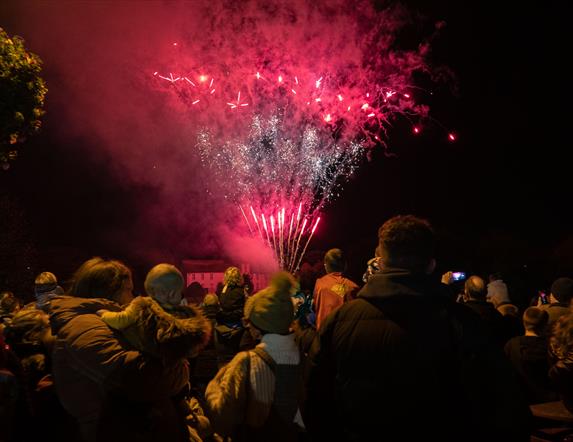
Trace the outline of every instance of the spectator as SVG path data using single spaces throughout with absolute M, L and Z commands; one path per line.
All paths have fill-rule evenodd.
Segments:
M 35 287 L 36 307 L 39 309 L 49 313 L 50 300 L 55 296 L 62 295 L 64 292 L 62 288 L 58 284 L 56 276 L 50 272 L 42 272 L 35 278 Z
M 0 293 L 0 332 L 3 325 L 9 324 L 13 315 L 20 309 L 21 305 L 20 300 L 15 297 L 13 293 L 9 291 L 4 292 Z
M 249 298 L 245 307 L 245 315 L 249 331 L 261 342 L 254 350 L 237 354 L 230 363 L 221 369 L 207 387 L 206 394 L 206 409 L 215 431 L 221 435 L 232 436 L 233 442 L 250 441 L 248 442 L 267 441 L 282 442 L 297 441 L 302 422 L 298 410 L 297 395 L 301 381 L 299 364 L 300 358 L 290 327 L 294 314 L 291 294 L 296 290 L 297 282 L 289 273 L 281 272 L 272 277 L 270 286 Z
M 15 440 L 21 429 L 16 421 L 16 416 L 20 398 L 22 394 L 16 374 L 14 373 L 15 358 L 5 345 L 2 332 L 0 330 L 0 440 L 9 442 Z
M 502 348 L 510 337 L 508 328 L 502 314 L 496 309 L 492 303 L 486 301 L 486 297 L 487 291 L 485 283 L 483 279 L 477 276 L 472 276 L 466 280 L 464 287 L 464 305 L 470 308 L 481 318 L 492 341 L 498 343 Z
M 170 264 L 163 263 L 155 266 L 147 273 L 144 284 L 144 288 L 147 294 L 156 301 L 164 311 L 180 319 L 187 318 L 196 318 L 199 310 L 191 305 L 182 304 L 182 294 L 185 284 L 183 276 L 179 270 L 174 266 Z
M 549 318 L 548 326 L 551 327 L 555 324 L 560 317 L 570 313 L 570 304 L 573 297 L 573 279 L 564 277 L 562 277 L 555 280 L 551 286 L 551 291 L 549 297 L 549 304 L 541 304 L 541 301 L 538 302 L 538 307 L 547 311 Z
M 201 305 L 201 308 L 205 317 L 212 321 L 213 325 L 216 321 L 216 318 L 221 308 L 220 306 L 219 299 L 216 294 L 212 293 L 205 294 L 205 296 Z
M 562 315 L 553 326 L 549 349 L 551 367 L 549 371 L 549 376 L 561 398 L 566 408 L 573 414 L 573 314 Z
M 489 282 L 487 286 L 487 294 L 486 301 L 492 303 L 497 309 L 497 306 L 503 303 L 510 303 L 511 301 L 509 297 L 507 286 L 501 277 L 501 273 L 494 273 L 489 276 Z
M 249 296 L 253 294 L 255 289 L 254 287 L 254 283 L 252 279 L 252 276 L 248 273 L 244 273 L 243 275 L 244 287 L 246 295 Z
M 219 297 L 219 301 L 221 308 L 217 316 L 217 325 L 215 328 L 215 342 L 219 367 L 229 362 L 239 350 L 244 332 L 244 328 L 242 322 L 243 313 L 246 297 L 243 283 L 243 279 L 239 269 L 235 267 L 228 267 L 224 274 L 224 286 Z
M 367 267 L 366 271 L 363 275 L 362 280 L 366 284 L 372 275 L 378 273 L 381 269 L 383 264 L 380 257 L 380 253 L 378 247 L 375 250 L 374 257 L 370 259 L 367 263 Z
M 358 285 L 341 274 L 346 270 L 347 265 L 345 257 L 341 249 L 330 249 L 325 255 L 324 260 L 324 266 L 327 274 L 316 281 L 314 291 L 314 299 L 313 304 L 316 317 L 316 328 L 320 329 L 321 324 L 328 315 L 339 307 L 344 303 L 353 299 L 358 289 Z
M 199 305 L 203 299 L 206 293 L 206 289 L 197 281 L 193 281 L 184 289 L 183 294 L 183 298 L 181 301 L 181 305 Z
M 194 358 L 207 345 L 211 335 L 212 326 L 210 321 L 206 319 L 198 309 L 187 307 L 187 315 L 179 318 L 166 312 L 152 297 L 136 297 L 122 312 L 112 312 L 105 310 L 97 311 L 103 321 L 112 328 L 121 332 L 130 344 L 136 349 L 152 357 L 158 358 L 165 366 L 172 366 L 178 362 L 183 363 L 188 358 Z M 154 293 L 158 298 L 175 303 L 170 305 L 180 308 L 179 304 L 184 280 L 177 281 L 173 266 L 163 264 L 154 268 L 156 274 L 146 279 L 146 289 Z M 193 413 L 190 404 L 191 396 L 190 389 L 183 390 L 173 398 L 182 417 L 185 418 Z M 208 421 L 202 416 L 200 422 L 191 419 L 190 426 L 195 438 L 210 435 Z
M 17 418 L 20 440 L 37 440 L 42 439 L 64 441 L 77 441 L 75 423 L 62 407 L 57 397 L 52 376 L 51 361 L 51 356 L 54 340 L 50 330 L 49 318 L 47 314 L 31 305 L 20 310 L 13 316 L 12 321 L 4 330 L 5 340 L 18 359 L 21 367 L 19 378 L 20 401 L 17 406 Z
M 235 267 L 228 267 L 224 274 L 224 286 L 220 295 L 219 299 L 221 307 L 221 311 L 218 320 L 219 323 L 230 325 L 240 324 L 242 319 L 245 302 L 245 296 L 244 281 L 239 269 Z
M 159 304 L 150 297 L 136 297 L 123 311 L 117 312 L 109 311 L 102 309 L 97 312 L 106 324 L 115 330 L 121 331 L 128 341 L 135 349 L 162 360 L 166 364 L 171 364 L 175 360 L 195 356 L 207 343 L 211 334 L 211 324 L 202 314 L 199 310 L 188 308 L 194 315 L 187 318 L 177 318 L 163 310 Z
M 311 437 L 321 440 L 344 440 L 355 441 L 378 440 L 529 440 L 530 411 L 520 393 L 510 365 L 499 349 L 489 343 L 478 317 L 469 309 L 443 294 L 445 287 L 430 277 L 435 267 L 433 230 L 427 221 L 409 215 L 391 218 L 379 229 L 379 245 L 384 264 L 380 272 L 372 276 L 354 301 L 343 305 L 326 319 L 319 331 L 319 339 L 313 344 L 312 367 L 306 387 L 308 396 L 303 417 Z
M 133 285 L 130 271 L 122 262 L 93 258 L 84 263 L 75 273 L 69 295 L 52 299 L 50 320 L 52 328 L 57 337 L 53 353 L 53 368 L 57 392 L 63 407 L 78 421 L 83 441 L 123 441 L 127 440 L 150 441 L 183 441 L 188 439 L 189 435 L 184 419 L 179 416 L 171 398 L 181 392 L 188 382 L 189 374 L 186 364 L 179 363 L 168 366 L 131 348 L 119 334 L 108 327 L 96 313 L 99 310 L 121 311 L 121 305 L 131 302 Z
M 524 334 L 525 331 L 519 309 L 515 304 L 505 303 L 498 305 L 497 310 L 501 313 L 504 320 L 505 326 L 507 333 L 506 333 L 508 338 L 512 338 Z
M 505 346 L 505 353 L 511 362 L 519 378 L 522 388 L 526 392 L 529 403 L 533 404 L 558 400 L 557 395 L 553 390 L 548 377 L 549 366 L 548 355 L 547 330 L 548 316 L 547 312 L 536 307 L 530 307 L 523 313 L 523 325 L 525 329 L 525 335 L 511 338 Z

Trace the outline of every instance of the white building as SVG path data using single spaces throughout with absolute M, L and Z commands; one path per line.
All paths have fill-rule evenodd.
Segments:
M 218 283 L 223 283 L 223 278 L 225 270 L 229 267 L 233 265 L 219 259 L 190 259 L 182 261 L 182 267 L 185 274 L 187 287 L 194 282 L 200 283 L 207 293 L 215 293 Z M 255 272 L 251 272 L 251 268 L 249 264 L 242 264 L 238 266 L 242 274 L 247 273 L 251 275 L 255 292 L 268 286 L 270 275 L 266 273 Z

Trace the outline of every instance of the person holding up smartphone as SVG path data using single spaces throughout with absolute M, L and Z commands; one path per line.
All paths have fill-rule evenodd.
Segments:
M 540 293 L 537 305 L 538 307 L 546 310 L 549 315 L 549 320 L 548 325 L 551 326 L 553 324 L 562 316 L 570 313 L 570 304 L 573 297 L 573 279 L 565 277 L 562 277 L 555 280 L 551 286 L 551 290 L 549 296 L 546 296 L 548 303 L 543 303 L 543 298 Z
M 466 272 L 458 272 L 448 271 L 442 275 L 441 280 L 442 283 L 449 286 L 452 289 L 453 298 L 457 302 L 461 303 L 465 302 L 464 295 L 463 286 L 459 285 L 454 285 L 458 282 L 463 281 L 467 278 Z M 454 289 L 456 293 L 453 293 Z

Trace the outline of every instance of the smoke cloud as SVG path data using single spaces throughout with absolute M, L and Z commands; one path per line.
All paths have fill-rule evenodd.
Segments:
M 131 232 L 110 232 L 115 239 L 155 237 L 155 246 L 141 251 L 141 255 L 181 258 L 185 255 L 205 256 L 225 254 L 233 259 L 257 260 L 246 252 L 256 249 L 245 235 L 240 212 L 224 195 L 215 192 L 223 178 L 202 166 L 196 146 L 198 131 L 207 129 L 222 142 L 247 136 L 254 112 L 267 117 L 280 109 L 286 131 L 296 138 L 309 123 L 342 143 L 359 139 L 368 147 L 384 141 L 387 127 L 398 116 L 414 119 L 426 117 L 428 110 L 412 79 L 414 72 L 430 72 L 424 61 L 429 47 L 424 43 L 410 50 L 399 50 L 396 37 L 412 21 L 406 9 L 396 6 L 380 10 L 367 1 L 254 1 L 211 0 L 186 2 L 152 1 L 138 2 L 12 1 L 5 2 L 1 12 L 10 20 L 6 29 L 25 38 L 27 46 L 42 58 L 49 89 L 47 119 L 56 123 L 62 140 L 80 137 L 90 142 L 73 148 L 108 162 L 109 178 L 120 186 L 143 185 L 150 189 L 149 195 L 142 195 L 139 214 Z M 269 257 L 257 252 L 263 263 Z

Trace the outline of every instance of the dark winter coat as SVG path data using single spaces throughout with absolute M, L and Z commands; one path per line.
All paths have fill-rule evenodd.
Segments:
M 558 400 L 558 396 L 555 392 L 550 382 L 548 375 L 549 368 L 548 345 L 546 338 L 537 336 L 518 336 L 509 340 L 505 346 L 505 352 L 512 364 L 518 375 L 522 389 L 527 395 L 528 403 L 534 404 Z
M 221 309 L 217 317 L 218 324 L 231 324 L 240 323 L 243 317 L 243 312 L 246 300 L 244 286 L 233 286 L 227 288 L 227 290 L 219 296 L 219 300 Z
M 529 410 L 519 393 L 516 379 L 500 349 L 490 344 L 479 318 L 467 307 L 453 302 L 443 291 L 441 284 L 433 283 L 426 275 L 414 275 L 404 270 L 386 268 L 372 277 L 358 295 L 358 299 L 344 305 L 327 317 L 313 350 L 311 370 L 307 385 L 308 393 L 304 419 L 310 434 L 318 440 L 372 441 L 377 440 L 493 440 L 498 437 L 528 440 Z
M 472 299 L 465 302 L 465 305 L 473 310 L 481 319 L 490 337 L 490 339 L 502 348 L 509 339 L 511 338 L 509 328 L 502 314 L 495 308 L 493 304 L 484 300 L 478 300 Z
M 120 333 L 109 328 L 95 313 L 101 309 L 119 311 L 120 307 L 111 301 L 104 299 L 91 299 L 68 297 L 52 298 L 50 320 L 53 332 L 57 337 L 53 354 L 53 371 L 58 395 L 63 406 L 78 422 L 85 441 L 183 441 L 188 437 L 185 423 L 177 412 L 172 398 L 186 386 L 189 376 L 187 364 L 182 361 L 165 367 L 159 360 L 144 357 L 140 352 L 131 349 Z

